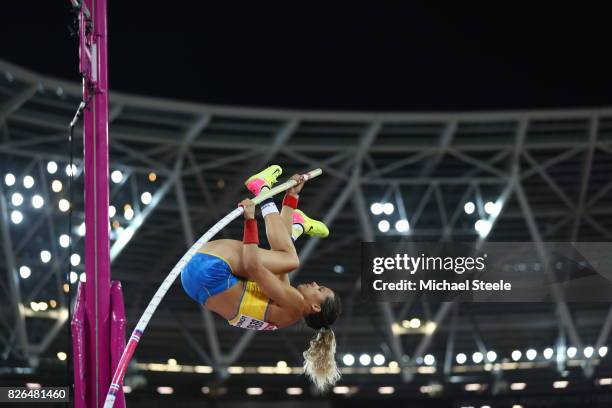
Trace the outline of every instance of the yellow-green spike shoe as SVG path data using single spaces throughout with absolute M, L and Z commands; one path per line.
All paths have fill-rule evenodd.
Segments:
M 256 197 L 260 192 L 263 187 L 271 188 L 271 186 L 277 182 L 277 178 L 282 174 L 282 168 L 278 165 L 272 165 L 260 172 L 250 177 L 246 180 L 245 185 Z
M 305 234 L 321 238 L 326 238 L 329 234 L 329 230 L 326 225 L 322 222 L 317 220 L 312 219 L 305 215 L 303 211 L 296 209 L 293 214 L 293 224 L 300 224 L 303 228 Z

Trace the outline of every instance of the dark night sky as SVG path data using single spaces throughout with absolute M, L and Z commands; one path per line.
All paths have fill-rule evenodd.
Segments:
M 284 6 L 258 2 L 224 2 L 225 6 L 207 2 L 110 1 L 109 19 L 110 73 L 111 88 L 121 91 L 222 104 L 356 110 L 452 110 L 592 106 L 612 105 L 612 60 L 608 57 L 612 35 L 609 10 L 576 5 L 562 8 L 554 3 L 542 11 L 512 3 L 487 8 L 407 7 L 369 3 L 369 7 L 328 2 L 319 4 L 286 2 Z M 0 58 L 46 74 L 78 81 L 76 45 L 65 28 L 71 20 L 68 0 L 4 0 L 0 10 Z

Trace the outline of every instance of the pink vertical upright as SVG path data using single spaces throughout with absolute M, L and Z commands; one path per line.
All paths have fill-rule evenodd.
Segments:
M 110 339 L 111 369 L 111 374 L 114 372 L 125 349 L 125 334 L 127 322 L 125 314 L 124 304 L 121 283 L 117 281 L 111 281 L 111 335 Z M 125 400 L 122 387 L 118 389 L 115 399 L 114 408 L 125 408 Z
M 73 363 L 74 383 L 74 396 L 73 400 L 74 408 L 87 408 L 87 370 L 89 341 L 87 338 L 86 311 L 84 287 L 79 285 L 78 289 L 71 323 L 72 343 L 72 353 L 71 355 Z
M 108 123 L 108 81 L 107 58 L 107 0 L 83 0 L 80 16 L 80 68 L 84 78 L 83 85 L 83 96 L 85 101 L 89 101 L 84 113 L 84 152 L 85 216 L 86 233 L 85 238 L 85 261 L 86 281 L 85 288 L 87 328 L 88 332 L 87 379 L 87 407 L 102 407 L 110 381 L 110 254 L 108 209 L 109 205 Z

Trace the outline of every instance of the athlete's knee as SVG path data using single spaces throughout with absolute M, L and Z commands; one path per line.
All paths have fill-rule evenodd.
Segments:
M 296 250 L 291 240 L 279 239 L 278 240 L 274 242 L 274 244 L 273 248 L 278 251 L 285 252 L 289 254 L 294 254 Z

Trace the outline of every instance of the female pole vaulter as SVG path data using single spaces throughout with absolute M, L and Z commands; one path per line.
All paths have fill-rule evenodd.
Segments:
M 258 230 L 254 204 L 249 198 L 239 203 L 244 209 L 244 232 L 243 241 L 224 239 L 211 241 L 203 245 L 185 267 L 181 275 L 182 284 L 186 293 L 199 304 L 218 314 L 234 326 L 246 329 L 261 330 L 275 330 L 290 326 L 303 319 L 308 326 L 316 331 L 308 349 L 304 353 L 304 371 L 321 391 L 338 382 L 340 374 L 335 361 L 336 341 L 331 326 L 340 314 L 341 306 L 340 297 L 332 290 L 315 282 L 291 286 L 287 274 L 299 267 L 299 259 L 293 242 L 303 234 L 324 238 L 329 235 L 329 230 L 322 222 L 311 219 L 298 209 L 299 193 L 303 188 L 305 180 L 298 174 L 291 177 L 300 183 L 286 192 L 280 214 L 272 198 L 262 201 L 260 205 L 270 249 L 259 248 Z M 244 184 L 256 196 L 270 188 L 282 173 L 281 166 L 273 165 L 248 179 Z

